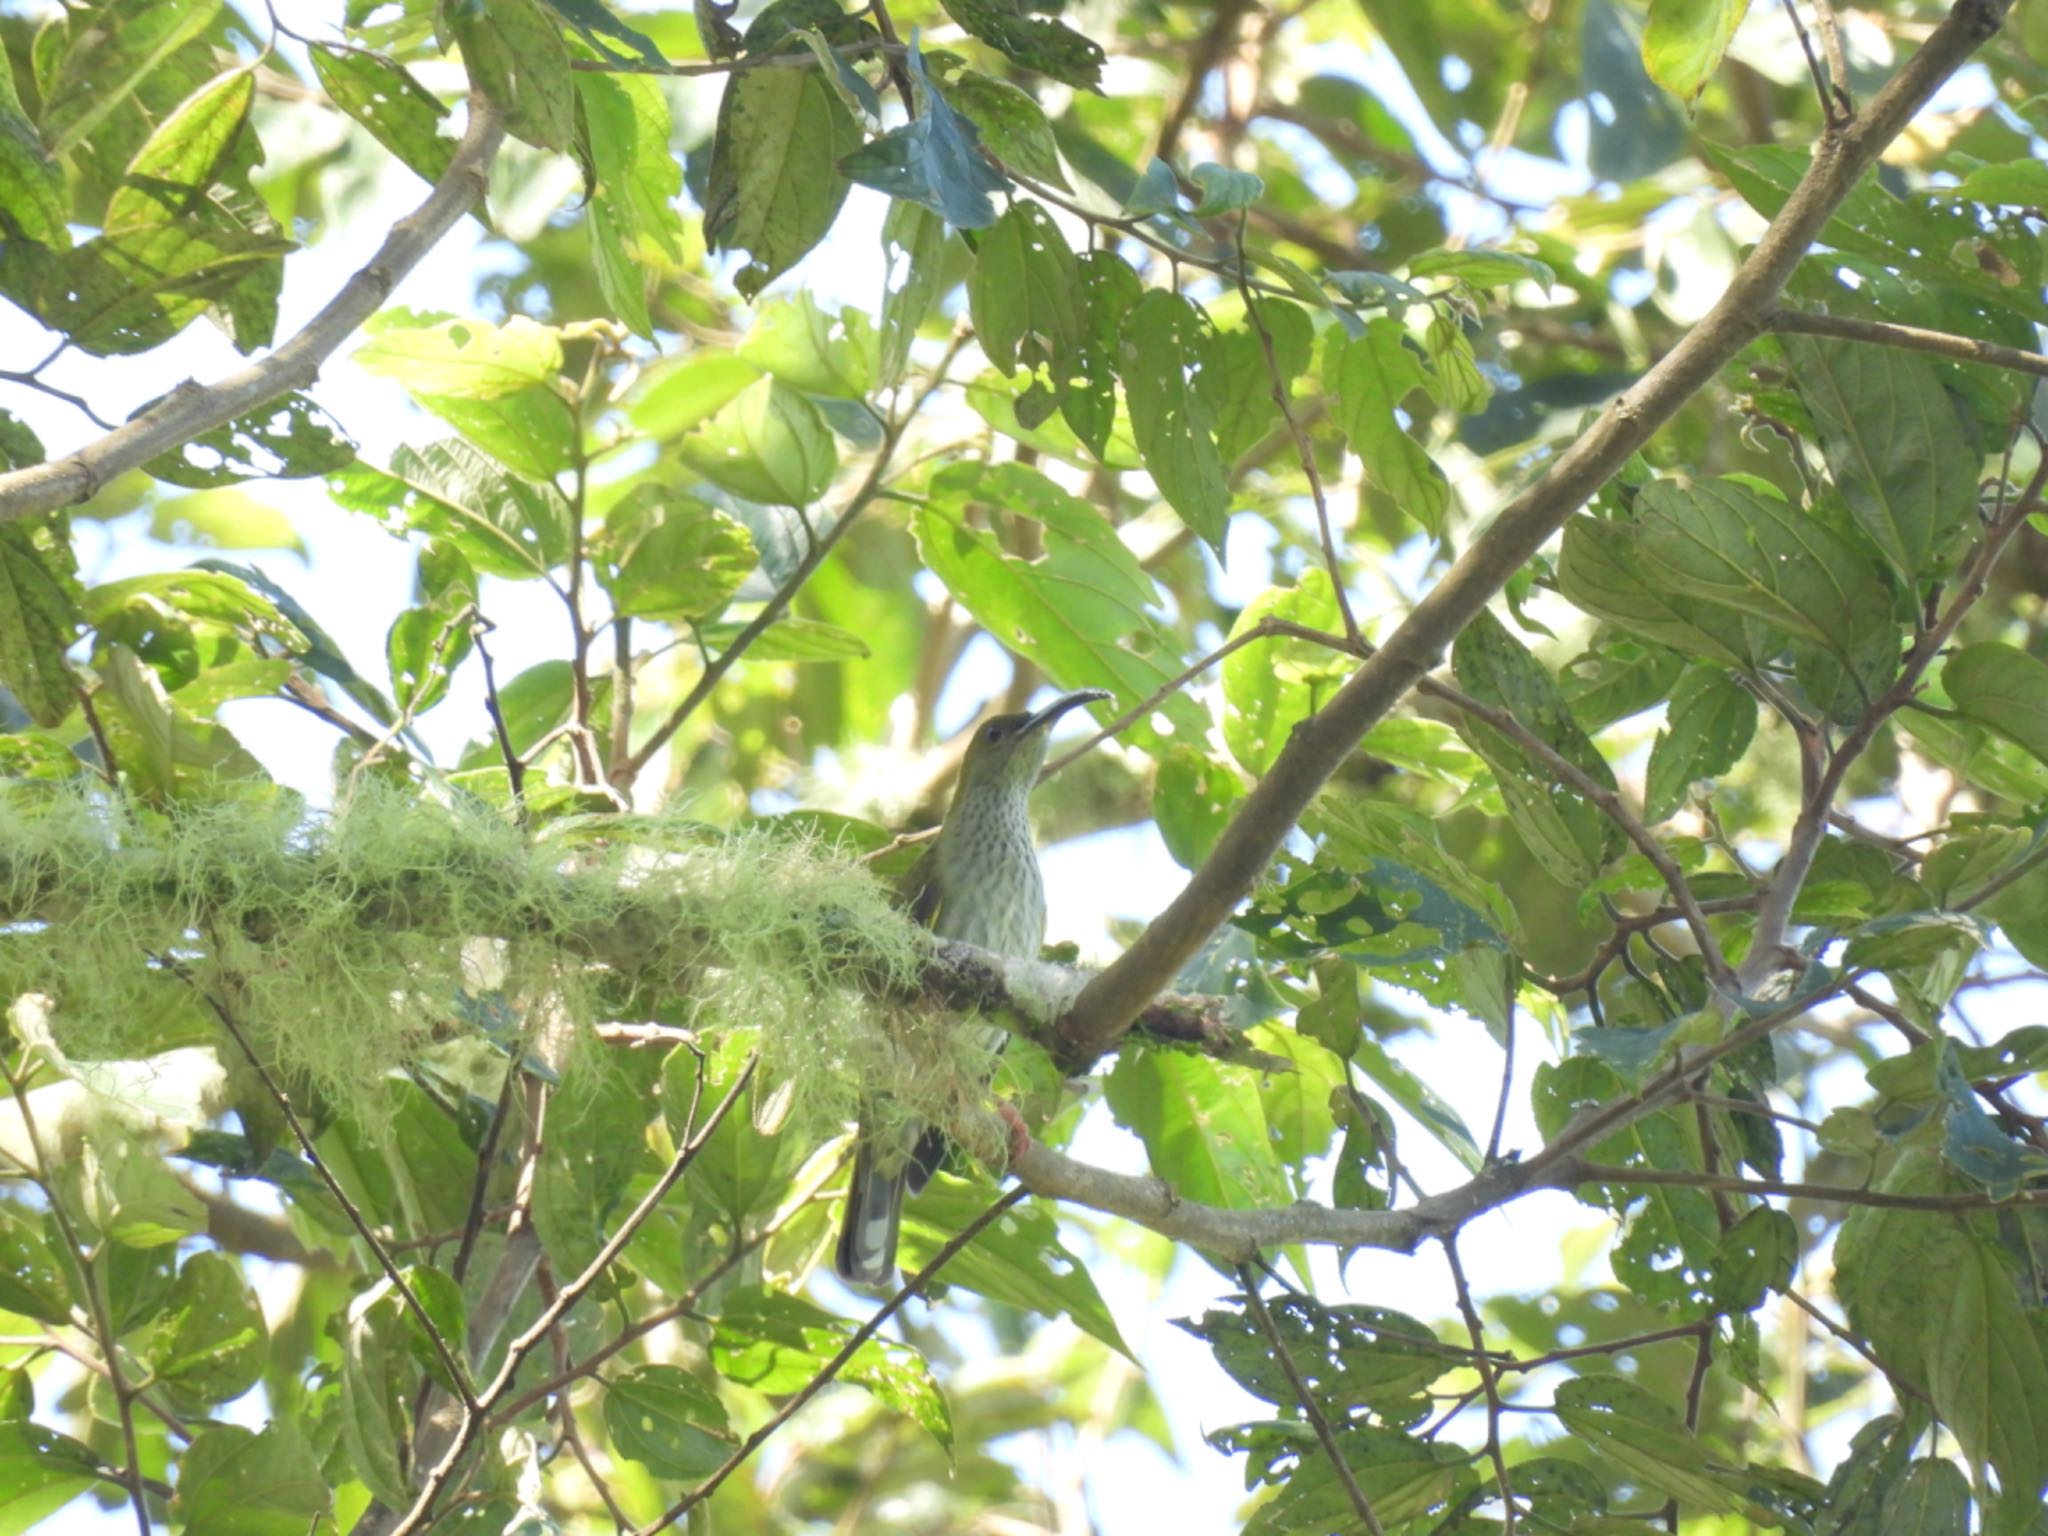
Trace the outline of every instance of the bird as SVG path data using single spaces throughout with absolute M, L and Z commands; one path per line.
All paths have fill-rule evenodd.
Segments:
M 1028 814 L 1029 796 L 1043 766 L 1054 725 L 1072 709 L 1113 696 L 1100 688 L 1064 694 L 1036 711 L 999 715 L 980 724 L 969 741 L 952 802 L 936 839 L 903 879 L 901 890 L 913 917 L 941 938 L 968 943 L 1006 957 L 1036 958 L 1047 922 L 1043 883 Z M 946 1156 L 947 1140 L 935 1127 L 914 1127 L 885 1144 L 864 1123 L 856 1138 L 855 1160 L 835 1256 L 835 1273 L 850 1284 L 880 1287 L 893 1283 L 902 1200 L 906 1194 L 920 1191 Z

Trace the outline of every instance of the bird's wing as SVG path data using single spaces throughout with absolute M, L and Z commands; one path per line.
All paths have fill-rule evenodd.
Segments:
M 936 845 L 927 849 L 899 880 L 897 887 L 898 897 L 915 921 L 929 929 L 935 925 L 939 913 L 941 893 L 937 873 Z

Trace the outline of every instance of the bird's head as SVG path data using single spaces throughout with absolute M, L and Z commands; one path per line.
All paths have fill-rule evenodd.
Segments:
M 1054 724 L 1068 711 L 1091 702 L 1114 697 L 1104 690 L 1088 689 L 1063 695 L 1037 711 L 1000 715 L 985 722 L 975 730 L 963 760 L 959 794 L 996 791 L 1028 793 L 1044 763 Z

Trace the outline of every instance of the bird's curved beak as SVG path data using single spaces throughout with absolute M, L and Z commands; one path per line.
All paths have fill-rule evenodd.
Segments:
M 1034 731 L 1049 727 L 1070 710 L 1095 701 L 1111 699 L 1114 695 L 1103 689 L 1088 689 L 1070 693 L 1062 696 L 1030 716 L 1025 723 L 1025 731 Z

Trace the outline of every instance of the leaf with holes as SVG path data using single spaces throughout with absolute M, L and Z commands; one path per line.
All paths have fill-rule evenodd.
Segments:
M 1693 783 L 1727 772 L 1740 758 L 1754 736 L 1757 722 L 1757 700 L 1722 669 L 1696 665 L 1685 672 L 1671 692 L 1666 724 L 1654 741 L 1646 775 L 1644 819 L 1653 823 L 1668 817 L 1682 804 Z
M 1141 296 L 1125 321 L 1119 367 L 1134 435 L 1147 470 L 1174 511 L 1221 557 L 1232 494 L 1215 438 L 1215 414 L 1200 377 L 1210 362 L 1211 331 L 1201 311 L 1177 293 L 1156 289 Z
M 432 183 L 441 179 L 453 154 L 456 141 L 441 131 L 451 109 L 423 87 L 409 71 L 375 54 L 333 44 L 313 43 L 307 51 L 315 76 L 332 104 L 360 124 L 381 145 L 417 174 Z

